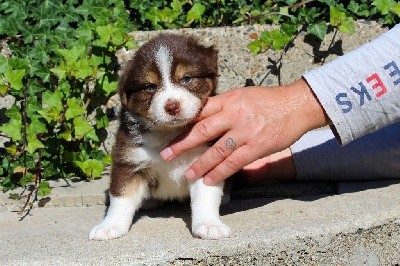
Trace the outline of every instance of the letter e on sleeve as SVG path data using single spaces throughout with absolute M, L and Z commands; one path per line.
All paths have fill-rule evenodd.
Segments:
M 400 70 L 396 63 L 393 61 L 391 61 L 391 62 L 385 65 L 384 68 L 386 70 L 390 69 L 389 68 L 393 69 L 393 71 L 389 73 L 390 77 L 394 78 L 392 77 L 398 76 L 398 80 L 397 78 L 393 83 L 395 85 L 396 85 L 400 84 Z
M 376 97 L 378 98 L 383 95 L 387 92 L 386 86 L 383 83 L 380 77 L 377 73 L 375 73 L 366 79 L 368 83 L 370 83 L 375 80 L 377 82 L 373 84 L 372 83 L 372 88 L 375 90 L 379 88 L 381 89 L 376 93 Z

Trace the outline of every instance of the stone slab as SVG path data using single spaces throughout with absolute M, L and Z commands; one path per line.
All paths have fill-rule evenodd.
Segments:
M 400 192 L 400 184 L 395 184 L 390 186 L 347 194 L 289 198 L 235 200 L 221 208 L 222 220 L 232 228 L 233 234 L 230 238 L 213 241 L 200 240 L 192 237 L 190 233 L 190 208 L 188 204 L 170 204 L 153 211 L 141 211 L 136 217 L 128 235 L 112 241 L 98 242 L 88 240 L 88 232 L 95 225 L 100 222 L 105 212 L 105 206 L 40 208 L 32 211 L 30 215 L 20 222 L 17 215 L 4 207 L 0 208 L 0 265 L 205 265 L 362 265 L 393 265 L 400 262 L 400 200 L 397 196 Z

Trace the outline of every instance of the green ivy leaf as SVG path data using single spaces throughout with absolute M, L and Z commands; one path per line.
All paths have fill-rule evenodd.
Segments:
M 67 65 L 71 65 L 77 61 L 79 60 L 77 59 L 84 57 L 86 54 L 86 47 L 82 46 L 74 46 L 73 48 L 69 49 L 57 49 L 57 51 L 64 59 Z
M 28 99 L 26 106 L 26 112 L 27 116 L 31 118 L 32 119 L 39 115 L 38 114 L 37 112 L 42 109 L 42 108 L 38 101 L 36 96 L 30 96 Z
M 5 178 L 1 180 L 1 184 L 3 192 L 8 192 L 6 191 L 12 190 L 18 187 L 18 185 L 16 181 L 10 176 L 6 176 Z
M 117 83 L 116 81 L 112 81 L 110 82 L 108 77 L 106 75 L 102 81 L 102 90 L 107 94 L 104 94 L 108 97 L 111 94 L 117 90 Z
M 95 115 L 96 122 L 95 126 L 97 129 L 106 128 L 108 126 L 109 122 L 107 115 L 105 114 L 101 108 L 98 108 L 96 111 L 96 117 Z
M 81 161 L 76 161 L 74 162 L 82 171 L 86 176 L 87 178 L 91 179 L 95 179 L 101 176 L 102 173 L 104 169 L 104 167 L 103 163 L 93 159 L 87 159 L 89 160 Z
M 99 36 L 100 37 L 99 41 L 102 43 L 106 45 L 110 42 L 112 41 L 113 35 L 119 31 L 119 28 L 112 24 L 109 24 L 105 26 L 100 26 L 96 27 L 96 32 Z
M 40 110 L 36 111 L 49 123 L 56 122 L 60 122 L 62 117 L 61 110 L 60 110 L 55 107 L 47 107 L 47 108 Z
M 10 67 L 17 70 L 26 70 L 30 68 L 30 60 L 28 59 L 23 59 L 16 57 L 11 57 L 8 62 L 9 67 Z
M 5 73 L 9 68 L 8 61 L 6 57 L 4 55 L 0 54 L 0 74 L 3 73 Z
M 247 48 L 251 50 L 250 51 L 254 54 L 252 55 L 256 55 L 261 52 L 261 42 L 260 40 L 256 40 L 247 45 Z
M 318 0 L 319 2 L 324 3 L 329 6 L 333 6 L 334 5 L 336 0 Z
M 69 129 L 59 134 L 59 136 L 63 138 L 64 140 L 68 141 L 72 141 L 72 130 Z
M 6 116 L 11 119 L 22 120 L 22 118 L 21 114 L 19 110 L 19 107 L 14 103 L 5 113 Z
M 82 100 L 80 99 L 74 98 L 71 98 L 67 99 L 67 106 L 68 108 L 65 114 L 65 118 L 68 120 L 76 117 L 82 115 L 86 114 L 86 108 L 85 110 L 82 106 Z
M 146 13 L 145 11 L 145 16 L 144 14 L 145 19 L 149 20 L 156 29 L 162 29 L 162 28 L 159 24 L 161 21 L 159 17 L 158 12 L 159 11 L 157 7 L 156 6 L 152 6 Z
M 173 0 L 170 5 L 173 10 L 177 12 L 181 12 L 182 5 L 183 7 L 187 2 L 187 0 L 184 1 L 180 0 Z
M 290 36 L 292 36 L 296 34 L 298 30 L 298 26 L 295 24 L 284 23 L 283 25 L 282 23 L 280 30 L 284 33 Z
M 32 135 L 28 135 L 27 139 L 28 143 L 26 150 L 31 154 L 33 154 L 36 150 L 41 148 L 45 148 L 44 144 L 39 140 L 35 134 L 30 134 Z
M 368 17 L 370 13 L 368 9 L 368 6 L 365 7 L 357 3 L 356 1 L 352 0 L 349 4 L 347 8 L 352 12 L 357 15 L 363 17 Z
M 134 49 L 138 48 L 138 46 L 132 37 L 128 36 L 127 37 L 128 39 L 124 46 L 128 49 Z
M 71 76 L 72 74 L 75 78 L 83 80 L 88 77 L 92 76 L 96 73 L 90 63 L 90 60 L 86 58 L 81 58 L 73 64 L 73 70 L 75 71 L 71 71 Z
M 93 126 L 91 125 L 81 117 L 75 117 L 73 121 L 75 137 L 79 139 L 83 137 L 92 130 L 94 130 Z
M 102 160 L 104 164 L 109 165 L 113 164 L 112 163 L 112 158 L 111 154 L 106 154 L 108 155 L 104 156 L 103 160 Z
M 65 79 L 66 77 L 67 72 L 64 68 L 60 67 L 54 67 L 49 70 L 61 80 Z
M 40 122 L 38 118 L 34 118 L 28 126 L 27 129 L 27 134 L 30 135 L 35 135 L 45 133 L 49 132 L 48 131 L 45 125 L 41 122 Z
M 20 180 L 19 179 L 19 184 L 24 187 L 32 183 L 33 182 L 33 178 L 34 178 L 32 173 L 27 172 L 27 174 L 26 172 Z
M 95 142 L 99 142 L 99 139 L 96 133 L 95 129 L 91 130 L 85 135 L 85 137 L 94 141 Z
M 394 13 L 395 14 L 400 17 L 400 1 L 398 2 L 390 8 L 390 12 Z
M 394 0 L 376 0 L 372 2 L 372 5 L 377 7 L 380 12 L 382 15 L 386 15 L 389 14 L 389 11 L 391 7 L 395 4 Z
M 341 11 L 337 8 L 331 5 L 330 10 L 330 22 L 332 26 L 334 26 L 338 27 L 338 30 L 342 32 L 349 33 L 354 33 L 355 29 L 353 19 L 352 17 L 347 17 L 346 13 Z
M 8 136 L 15 142 L 22 140 L 22 136 L 21 132 L 22 128 L 22 121 L 19 119 L 11 119 L 9 122 L 0 126 L 0 132 L 2 132 Z
M 5 149 L 11 156 L 15 156 L 17 153 L 17 148 L 16 144 L 12 144 L 12 145 L 5 147 Z M 2 169 L 1 167 L 0 169 Z
M 273 41 L 272 44 L 272 48 L 275 50 L 280 50 L 291 41 L 291 37 L 277 29 L 278 30 L 272 30 L 270 33 L 270 35 Z
M 332 26 L 337 26 L 341 25 L 343 21 L 347 18 L 345 13 L 341 11 L 337 8 L 334 6 L 330 6 L 330 22 Z
M 200 3 L 195 3 L 189 11 L 187 15 L 187 21 L 196 20 L 200 20 L 206 9 L 206 7 Z
M 59 111 L 60 111 L 63 109 L 62 98 L 62 92 L 60 91 L 56 91 L 52 92 L 48 91 L 45 91 L 43 94 L 42 98 L 43 100 L 43 107 L 46 108 L 50 107 L 49 108 L 53 107 Z
M 66 98 L 67 98 L 71 97 L 72 89 L 71 91 L 71 86 L 68 81 L 64 80 L 60 80 L 59 83 L 57 90 L 61 91 Z
M 341 32 L 348 33 L 352 34 L 356 32 L 355 31 L 354 22 L 352 17 L 345 18 L 347 19 L 343 21 L 341 25 L 339 25 L 338 30 Z
M 326 33 L 328 28 L 326 22 L 319 22 L 321 23 L 313 24 L 309 25 L 307 29 L 307 32 L 310 34 L 314 35 L 321 40 L 324 40 Z
M 24 69 L 20 69 L 16 70 L 8 69 L 4 74 L 5 79 L 9 82 L 11 87 L 16 90 L 21 90 L 23 87 L 23 79 L 26 73 L 26 70 Z
M 0 96 L 3 97 L 7 95 L 9 88 L 10 87 L 4 84 L 1 84 L 2 81 L 0 79 Z
M 51 194 L 52 189 L 50 185 L 47 181 L 43 181 L 43 180 L 39 183 L 38 192 L 38 196 L 43 197 L 48 195 Z

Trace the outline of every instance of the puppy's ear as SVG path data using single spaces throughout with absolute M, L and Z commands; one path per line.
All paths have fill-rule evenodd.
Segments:
M 119 95 L 121 103 L 122 106 L 126 106 L 127 104 L 127 98 L 126 93 L 119 91 Z
M 207 48 L 206 49 L 205 57 L 206 63 L 210 68 L 209 70 L 212 75 L 216 78 L 218 75 L 218 51 L 213 45 Z
M 130 70 L 132 63 L 130 63 L 128 67 L 124 70 L 123 71 L 121 76 L 120 77 L 118 88 L 118 92 L 120 99 L 121 104 L 122 106 L 126 106 L 127 104 L 127 87 L 130 82 Z
M 218 80 L 218 50 L 213 46 L 209 46 L 211 47 L 205 48 L 204 61 L 205 59 L 205 67 L 207 70 L 207 76 L 211 79 L 212 85 L 212 90 L 210 94 L 210 96 L 212 96 L 216 95 L 216 91 Z
M 218 73 L 218 50 L 213 46 L 215 45 L 208 46 L 208 47 L 201 44 L 200 43 L 199 39 L 193 36 L 189 36 L 187 40 L 188 40 L 188 47 L 196 52 L 192 55 L 195 56 L 201 61 L 201 66 L 205 66 L 205 70 L 209 73 L 206 74 L 210 77 L 217 77 Z

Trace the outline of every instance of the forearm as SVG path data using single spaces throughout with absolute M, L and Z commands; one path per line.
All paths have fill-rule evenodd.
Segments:
M 333 124 L 334 131 L 342 144 L 347 144 L 355 139 L 400 120 L 400 41 L 400 24 L 395 28 L 369 43 L 325 65 L 307 73 L 304 76 Z

